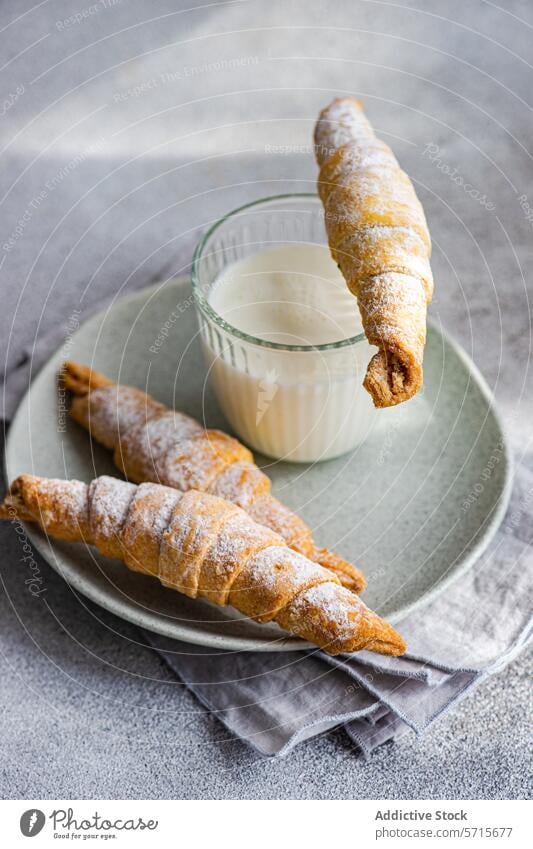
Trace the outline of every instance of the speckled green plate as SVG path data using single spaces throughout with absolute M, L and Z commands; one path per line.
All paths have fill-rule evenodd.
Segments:
M 306 467 L 257 458 L 272 478 L 275 495 L 299 512 L 313 528 L 316 539 L 361 566 L 367 575 L 366 603 L 393 622 L 426 603 L 460 576 L 484 550 L 499 524 L 508 501 L 511 475 L 509 453 L 488 386 L 464 352 L 434 325 L 429 328 L 424 365 L 425 385 L 423 392 L 403 406 L 382 411 L 378 425 L 359 449 L 339 459 Z M 89 481 L 95 474 L 115 474 L 109 454 L 66 417 L 56 386 L 57 369 L 66 357 L 87 363 L 115 378 L 145 388 L 156 397 L 216 427 L 227 427 L 206 382 L 188 282 L 177 281 L 149 288 L 117 302 L 82 326 L 42 369 L 23 400 L 10 429 L 6 457 L 8 479 L 24 472 Z M 106 560 L 85 546 L 50 541 L 33 527 L 28 531 L 37 549 L 75 589 L 124 619 L 172 638 L 221 649 L 275 651 L 304 648 L 306 644 L 283 633 L 277 626 L 258 626 L 234 611 L 191 600 L 161 587 L 156 580 L 131 572 L 115 561 Z

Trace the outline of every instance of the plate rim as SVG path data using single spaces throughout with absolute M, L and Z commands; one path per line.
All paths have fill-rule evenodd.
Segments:
M 191 632 L 184 625 L 176 624 L 166 627 L 165 618 L 157 619 L 160 614 L 146 613 L 142 610 L 124 610 L 121 603 L 116 603 L 113 597 L 96 589 L 68 567 L 68 575 L 65 575 L 63 563 L 59 564 L 56 554 L 52 555 L 53 541 L 43 531 L 28 523 L 23 523 L 29 539 L 50 567 L 77 592 L 111 613 L 136 626 L 168 638 L 219 650 L 273 652 L 316 650 L 316 645 L 290 635 L 266 642 L 252 637 L 243 638 L 229 635 L 205 633 L 195 630 Z M 453 569 L 414 601 L 387 614 L 387 621 L 396 624 L 418 609 L 423 608 L 469 570 L 486 550 L 503 519 L 509 503 L 513 482 L 513 461 L 506 429 L 489 385 L 476 364 L 461 346 L 440 324 L 428 319 L 428 327 L 443 338 L 474 379 L 486 402 L 491 415 L 500 433 L 504 475 L 500 495 L 474 547 Z M 144 300 L 163 286 L 182 286 L 190 283 L 188 276 L 178 276 L 167 280 L 158 281 L 112 301 L 87 317 L 72 336 L 73 341 L 90 322 L 98 322 L 117 306 L 137 300 Z M 50 354 L 34 375 L 19 403 L 10 424 L 5 445 L 3 468 L 5 482 L 9 485 L 8 466 L 12 462 L 13 436 L 17 424 L 27 406 L 30 393 L 62 349 L 61 345 Z

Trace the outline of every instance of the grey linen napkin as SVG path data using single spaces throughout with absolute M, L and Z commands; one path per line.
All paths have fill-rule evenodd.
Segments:
M 531 638 L 533 599 L 533 524 L 530 513 L 533 502 L 533 457 L 518 468 L 508 513 L 488 549 L 472 569 L 444 591 L 432 603 L 404 618 L 399 627 L 410 649 L 403 658 L 389 658 L 367 652 L 333 658 L 321 652 L 258 653 L 214 651 L 173 641 L 145 631 L 144 638 L 165 660 L 167 664 L 219 721 L 263 756 L 283 756 L 296 744 L 340 725 L 365 756 L 379 745 L 397 739 L 411 729 L 420 735 L 486 677 L 499 670 L 512 660 Z M 30 358 L 34 374 L 56 341 L 54 333 L 33 348 L 30 356 L 4 377 L 3 394 L 4 419 L 9 419 L 27 382 Z

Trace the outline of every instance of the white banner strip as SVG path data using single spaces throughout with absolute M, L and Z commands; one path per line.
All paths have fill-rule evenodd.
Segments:
M 273 846 L 312 849 L 316 848 L 365 849 L 372 844 L 380 847 L 449 846 L 523 847 L 529 844 L 526 801 L 258 801 L 145 801 L 83 800 L 75 801 L 0 801 L 3 846 L 43 847 L 67 845 L 156 846 L 209 846 L 213 849 L 260 849 Z

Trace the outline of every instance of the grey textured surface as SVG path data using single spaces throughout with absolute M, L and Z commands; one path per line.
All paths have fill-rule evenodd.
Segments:
M 3 142 L 1 186 L 2 230 L 0 258 L 2 367 L 19 363 L 38 335 L 55 330 L 62 337 L 97 304 L 187 266 L 197 229 L 240 202 L 279 190 L 309 189 L 316 175 L 310 152 L 303 152 L 318 108 L 337 92 L 353 92 L 365 100 L 370 118 L 416 182 L 433 234 L 437 294 L 432 311 L 473 356 L 494 391 L 520 454 L 527 451 L 533 407 L 529 304 L 532 230 L 527 203 L 533 204 L 531 177 L 531 6 L 527 3 L 431 3 L 335 2 L 224 3 L 186 12 L 193 4 L 123 2 L 112 4 L 58 3 L 5 2 L 1 13 Z M 361 763 L 341 732 L 302 745 L 287 760 L 260 762 L 210 718 L 150 650 L 138 645 L 135 630 L 77 598 L 52 571 L 39 562 L 48 589 L 46 606 L 29 595 L 20 579 L 21 548 L 10 529 L 2 527 L 2 722 L 2 796 L 249 797 L 489 798 L 526 796 L 528 775 L 526 658 L 522 657 L 475 692 L 420 742 L 410 735 Z M 69 14 L 95 6 L 79 23 L 63 24 Z

